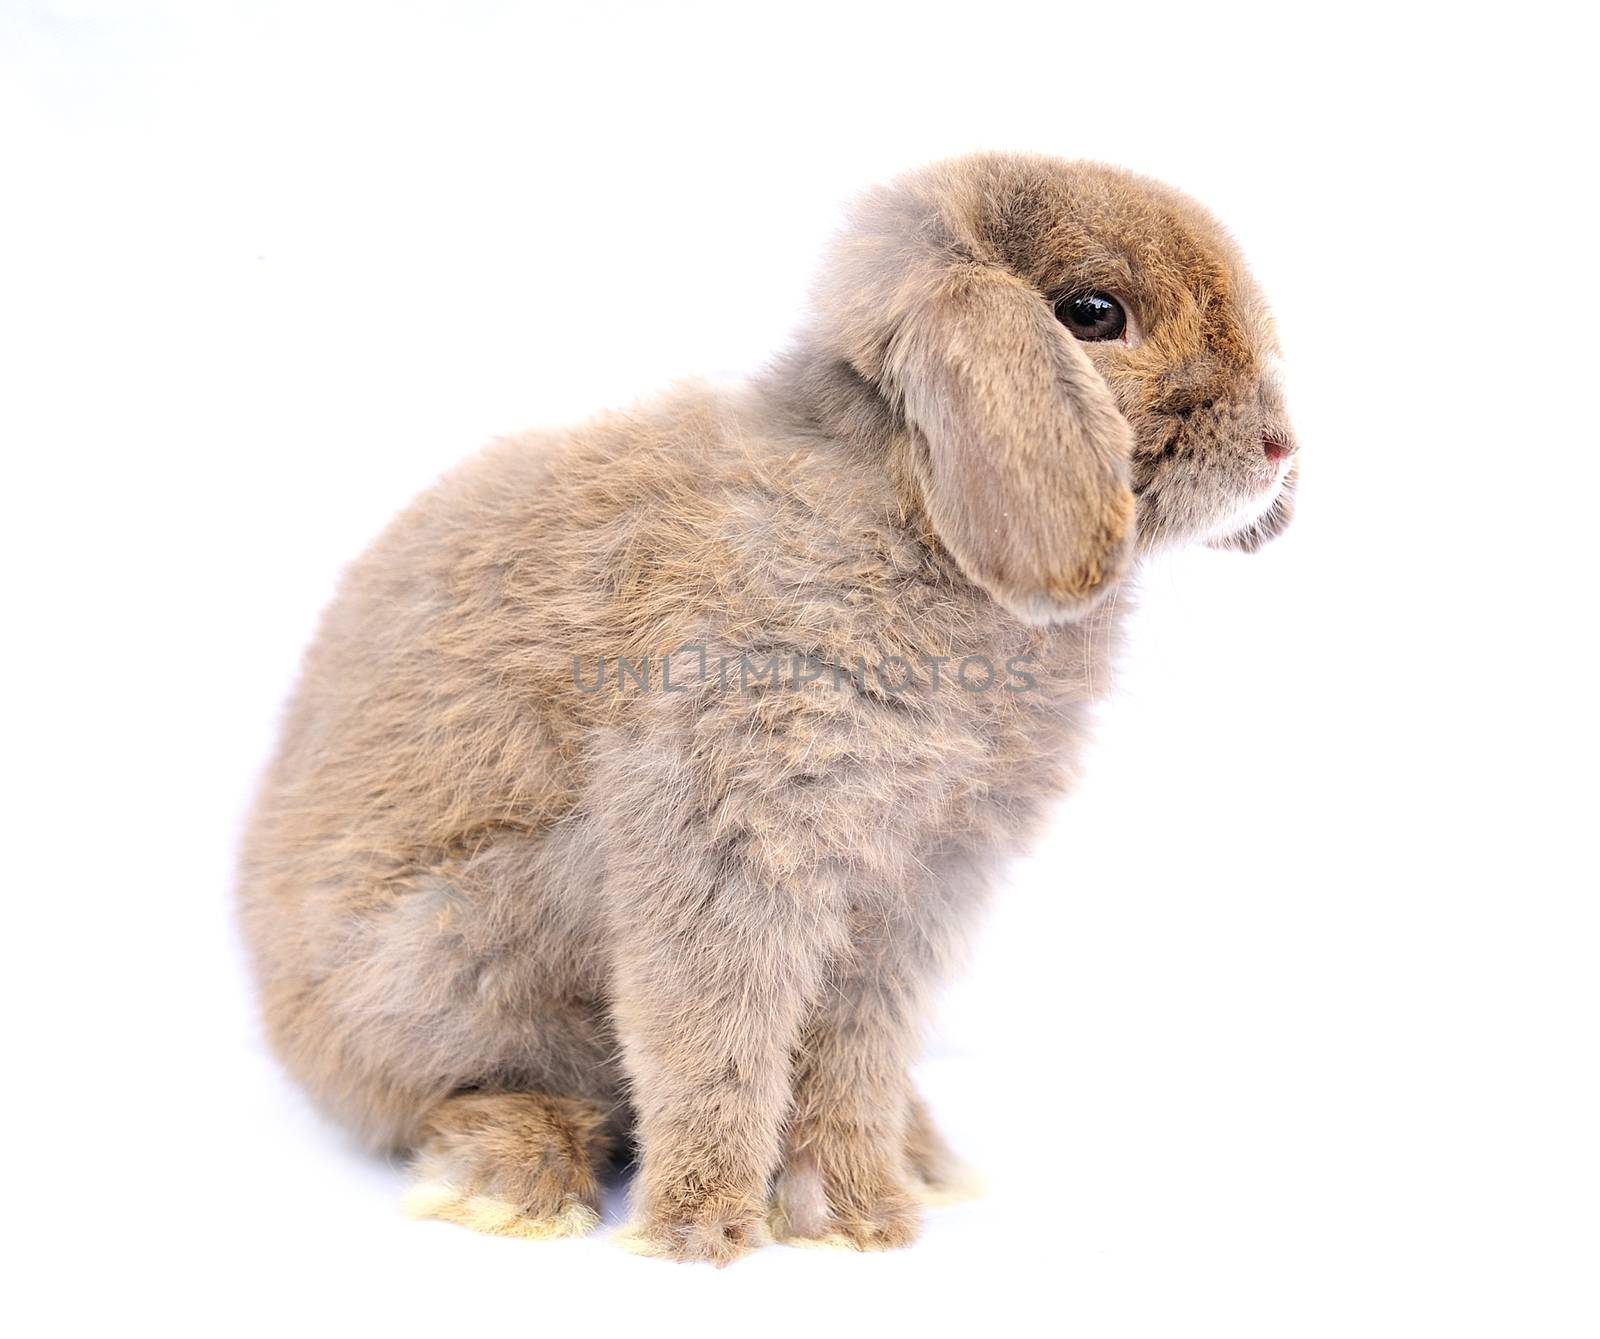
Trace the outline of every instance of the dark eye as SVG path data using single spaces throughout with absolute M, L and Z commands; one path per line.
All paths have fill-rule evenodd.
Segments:
M 1100 341 L 1120 338 L 1126 330 L 1127 322 L 1124 308 L 1116 299 L 1102 292 L 1089 292 L 1069 295 L 1055 303 L 1055 315 L 1077 339 L 1088 341 Z

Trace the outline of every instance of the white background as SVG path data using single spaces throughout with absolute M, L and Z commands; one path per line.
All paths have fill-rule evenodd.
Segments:
M 1599 1325 L 1593 679 L 1594 317 L 1591 44 L 1551 7 L 1050 4 L 681 6 L 0 4 L 0 434 L 4 455 L 6 929 L 4 933 L 7 1307 L 54 1331 L 143 1319 L 175 1331 L 459 1333 L 964 1333 L 983 1328 L 1092 1335 L 1593 1335 Z M 936 1213 L 911 1251 L 859 1256 L 773 1247 L 723 1272 L 632 1258 L 604 1237 L 550 1244 L 492 1240 L 397 1215 L 403 1172 L 362 1156 L 309 1112 L 260 1050 L 229 917 L 232 844 L 298 657 L 338 571 L 415 491 L 496 432 L 575 419 L 694 374 L 741 375 L 782 345 L 841 204 L 860 186 L 929 159 L 981 147 L 1104 158 L 1169 179 L 1209 203 L 1237 234 L 1278 310 L 1305 469 L 1297 526 L 1260 556 L 1188 552 L 1149 570 L 1127 660 L 1082 789 L 1004 895 L 966 979 L 950 993 L 923 1077 L 940 1119 L 992 1187 L 986 1199 Z

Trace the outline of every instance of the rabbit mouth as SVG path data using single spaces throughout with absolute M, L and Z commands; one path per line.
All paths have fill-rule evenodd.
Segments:
M 1202 542 L 1213 542 L 1231 537 L 1248 530 L 1262 520 L 1278 502 L 1284 490 L 1288 469 L 1286 463 L 1275 470 L 1271 476 L 1264 479 L 1258 477 L 1250 481 L 1246 495 L 1233 509 L 1202 538 Z
M 1282 487 L 1289 471 L 1289 461 L 1283 460 L 1274 465 L 1268 474 L 1253 478 L 1250 485 L 1254 500 L 1264 494 L 1276 494 Z

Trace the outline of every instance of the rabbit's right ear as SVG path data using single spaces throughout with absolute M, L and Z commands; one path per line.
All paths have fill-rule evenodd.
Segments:
M 915 469 L 925 508 L 937 535 L 971 579 L 1018 617 L 1037 624 L 1072 619 L 1090 610 L 1124 572 L 1132 555 L 1134 503 L 1129 484 L 1132 433 L 1100 375 L 1036 289 L 997 266 L 969 262 L 928 274 L 903 295 L 882 368 L 882 388 L 899 401 L 916 442 Z

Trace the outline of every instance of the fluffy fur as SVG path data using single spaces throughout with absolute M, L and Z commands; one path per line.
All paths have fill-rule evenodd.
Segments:
M 956 1190 L 961 1175 L 908 1081 L 929 996 L 984 898 L 993 867 L 1029 835 L 1066 784 L 1116 638 L 1115 589 L 1141 551 L 1184 539 L 1253 547 L 1287 523 L 1292 442 L 1274 372 L 1275 340 L 1263 303 L 1229 239 L 1201 209 L 1169 188 L 1104 166 L 989 154 L 934 166 L 868 195 L 833 250 L 810 321 L 789 353 L 740 392 L 685 388 L 639 410 L 496 444 L 427 491 L 348 572 L 310 650 L 244 843 L 239 899 L 272 1046 L 323 1107 L 374 1145 L 412 1151 L 421 1181 L 411 1208 L 501 1234 L 560 1236 L 595 1223 L 597 1167 L 631 1138 L 641 1162 L 631 1243 L 650 1254 L 727 1261 L 768 1236 L 884 1248 L 915 1237 L 919 1201 Z M 1136 339 L 1079 344 L 1053 316 L 1053 299 L 1085 288 L 1113 293 L 1127 306 Z M 868 668 L 796 682 L 695 677 L 696 666 L 779 659 Z M 1004 682 L 977 692 L 955 680 L 966 656 L 998 668 Z M 1031 667 L 1031 689 L 1005 673 L 1011 661 Z

